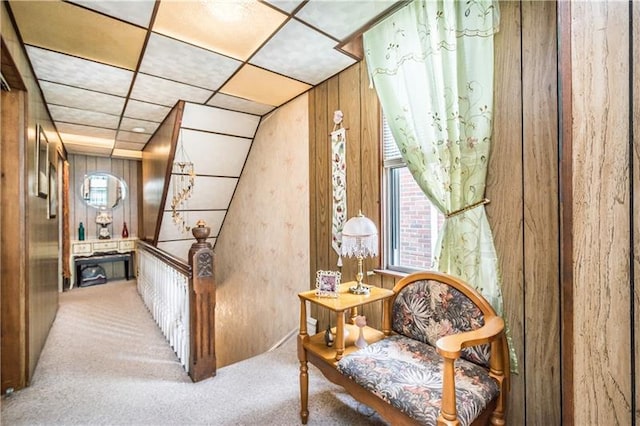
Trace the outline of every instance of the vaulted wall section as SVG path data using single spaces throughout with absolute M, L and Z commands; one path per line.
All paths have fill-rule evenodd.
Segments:
M 198 220 L 204 220 L 211 229 L 209 243 L 215 244 L 235 191 L 260 120 L 259 116 L 186 102 L 184 107 L 175 143 L 175 154 L 172 161 L 190 161 L 194 164 L 195 178 L 192 196 L 177 209 L 188 226 L 194 226 Z M 172 168 L 162 214 L 157 246 L 179 258 L 186 260 L 189 249 L 194 240 L 190 231 L 186 231 L 175 223 L 172 216 L 172 201 L 177 180 L 189 178 L 180 174 L 180 169 Z
M 185 226 L 192 227 L 201 219 L 212 229 L 209 241 L 214 246 L 235 191 L 260 120 L 260 116 L 180 101 L 170 112 L 143 151 L 143 237 L 161 249 L 186 262 L 189 249 L 195 240 Z M 192 162 L 195 175 L 192 193 L 184 203 L 177 204 L 176 216 L 172 207 L 178 181 L 182 180 L 185 186 L 189 184 L 189 176 L 185 175 L 185 171 L 173 166 L 173 162 Z

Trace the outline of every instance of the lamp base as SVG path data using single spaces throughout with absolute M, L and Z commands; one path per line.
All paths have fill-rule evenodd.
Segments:
M 353 286 L 349 288 L 349 292 L 353 294 L 362 295 L 369 295 L 370 293 L 370 287 L 366 286 L 359 282 L 356 286 Z

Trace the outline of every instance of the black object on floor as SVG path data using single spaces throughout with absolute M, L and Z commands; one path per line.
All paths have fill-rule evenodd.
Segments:
M 106 273 L 103 267 L 99 265 L 87 265 L 82 268 L 81 275 L 81 279 L 78 287 L 85 287 L 93 285 L 103 284 L 107 282 L 107 278 Z

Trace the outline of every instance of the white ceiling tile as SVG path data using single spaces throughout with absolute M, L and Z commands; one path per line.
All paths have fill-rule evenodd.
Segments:
M 88 136 L 92 138 L 96 138 L 107 139 L 112 141 L 115 140 L 116 132 L 115 130 L 73 124 L 65 123 L 56 123 L 56 127 L 59 133 L 66 133 L 74 135 L 84 135 Z
M 140 68 L 141 72 L 200 87 L 216 90 L 240 67 L 241 62 L 213 52 L 166 37 L 152 32 Z
M 320 83 L 356 61 L 334 49 L 336 42 L 301 23 L 292 19 L 251 59 L 250 63 L 313 85 Z
M 302 0 L 264 0 L 268 3 L 271 4 L 276 7 L 285 12 L 290 13 L 300 4 L 302 3 Z
M 180 137 L 187 156 L 193 162 L 196 173 L 218 176 L 222 176 L 239 177 L 243 167 L 250 148 L 252 140 L 247 138 L 242 138 L 199 131 L 182 129 Z
M 201 130 L 239 136 L 252 138 L 254 135 L 260 120 L 260 117 L 239 112 L 224 110 L 219 108 L 202 105 L 198 105 L 186 102 L 182 120 L 182 127 L 185 128 Z
M 229 205 L 237 184 L 238 178 L 226 178 L 203 176 L 196 176 L 195 179 L 193 195 L 187 201 L 180 209 L 191 210 L 226 210 Z M 168 196 L 166 202 L 164 210 L 171 210 L 171 196 Z M 176 175 L 172 175 L 169 187 L 169 193 L 171 193 Z
M 126 1 L 118 0 L 114 1 L 96 0 L 72 0 L 72 2 L 102 13 L 109 16 L 147 28 L 155 5 L 155 0 L 144 0 Z
M 203 103 L 211 96 L 213 92 L 192 86 L 145 74 L 139 73 L 136 78 L 133 89 L 131 93 L 131 98 L 141 101 L 145 101 L 170 107 L 172 107 L 180 100 L 190 101 L 198 103 Z
M 87 90 L 44 81 L 40 81 L 39 83 L 47 103 L 75 108 L 81 108 L 86 110 L 118 115 L 121 114 L 124 106 L 125 98 Z
M 120 124 L 120 131 L 129 131 L 137 133 L 141 133 L 150 135 L 153 134 L 158 127 L 160 123 L 145 120 L 135 119 L 124 117 Z M 140 132 L 135 132 L 133 129 L 135 128 L 143 128 L 144 130 Z
M 341 41 L 342 41 L 398 2 L 397 0 L 351 0 L 331 1 L 311 0 L 305 4 L 295 16 Z
M 138 151 L 143 149 L 145 145 L 145 143 L 138 143 L 116 140 L 115 147 L 116 149 L 131 150 Z
M 161 123 L 170 111 L 171 108 L 160 105 L 129 99 L 123 115 L 126 117 L 152 121 Z
M 150 134 L 130 132 L 128 131 L 119 130 L 116 137 L 117 141 L 123 141 L 137 143 L 145 143 L 149 140 L 151 136 Z
M 97 156 L 110 156 L 112 152 L 112 148 L 108 148 L 97 146 L 90 146 L 82 144 L 75 144 L 71 142 L 65 142 L 65 148 L 69 154 L 77 154 Z
M 261 115 L 261 116 L 271 111 L 276 107 L 245 99 L 221 93 L 217 93 L 207 104 L 208 105 L 220 107 L 232 110 L 244 112 L 252 114 Z
M 119 119 L 119 115 L 114 115 L 80 109 L 54 105 L 49 105 L 49 110 L 54 121 L 59 122 L 73 123 L 90 126 L 100 127 L 110 129 L 115 129 L 118 127 Z
M 126 96 L 129 90 L 133 76 L 133 72 L 119 68 L 42 49 L 27 45 L 27 51 L 38 79 L 61 83 L 68 85 L 114 95 Z

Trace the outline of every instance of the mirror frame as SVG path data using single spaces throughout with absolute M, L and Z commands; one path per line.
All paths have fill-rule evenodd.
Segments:
M 128 193 L 128 186 L 125 180 L 109 172 L 96 171 L 94 172 L 90 172 L 85 174 L 80 183 L 78 192 L 78 196 L 83 203 L 88 207 L 98 210 L 108 210 L 115 209 L 123 205 L 123 202 L 127 199 Z M 103 176 L 109 179 L 116 179 L 119 183 L 121 193 L 121 197 L 117 200 L 115 204 L 111 206 L 94 204 L 89 202 L 89 200 L 85 198 L 84 193 L 85 195 L 84 186 L 86 181 L 93 176 Z

